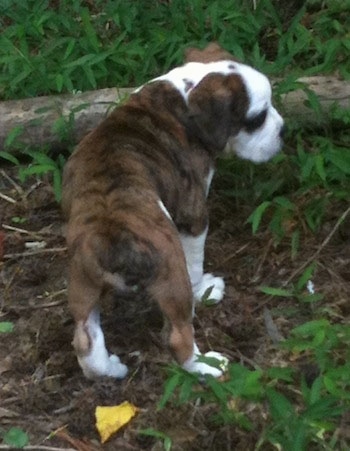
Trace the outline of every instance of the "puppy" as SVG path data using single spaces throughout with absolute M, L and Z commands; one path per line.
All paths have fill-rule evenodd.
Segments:
M 272 105 L 270 83 L 265 76 L 249 66 L 240 63 L 216 44 L 210 44 L 204 50 L 188 49 L 185 64 L 147 83 L 134 92 L 126 102 L 115 110 L 94 130 L 84 138 L 66 164 L 63 179 L 63 210 L 67 223 L 67 241 L 70 257 L 68 300 L 76 325 L 73 343 L 79 363 L 86 377 L 108 376 L 121 379 L 127 375 L 127 368 L 116 355 L 108 355 L 99 319 L 98 304 L 106 287 L 112 287 L 117 296 L 129 293 L 146 293 L 156 301 L 170 325 L 169 344 L 179 364 L 189 372 L 221 376 L 223 370 L 197 359 L 201 354 L 195 342 L 192 321 L 195 301 L 200 301 L 204 294 L 211 289 L 210 298 L 218 302 L 224 297 L 224 279 L 203 273 L 204 247 L 208 226 L 206 200 L 215 165 L 215 159 L 228 145 L 239 157 L 256 162 L 266 162 L 281 149 L 284 126 L 282 118 Z M 210 352 L 204 355 L 224 359 L 219 353 Z

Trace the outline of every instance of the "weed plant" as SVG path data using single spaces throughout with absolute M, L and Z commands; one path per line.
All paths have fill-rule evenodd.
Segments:
M 338 442 L 337 428 L 342 414 L 350 409 L 349 363 L 350 327 L 343 325 L 333 325 L 326 319 L 310 321 L 291 330 L 291 337 L 282 343 L 282 348 L 290 354 L 305 353 L 308 357 L 309 364 L 314 364 L 315 377 L 310 382 L 301 371 L 288 367 L 277 367 L 249 369 L 240 364 L 230 364 L 225 381 L 220 381 L 208 375 L 203 386 L 203 380 L 177 367 L 169 367 L 169 376 L 158 408 L 163 409 L 169 401 L 176 406 L 190 402 L 197 406 L 204 404 L 215 406 L 212 421 L 221 424 L 233 424 L 248 431 L 261 430 L 255 449 L 265 449 L 263 445 L 272 444 L 278 449 L 289 451 L 306 451 L 310 449 L 326 450 L 339 449 L 346 445 Z M 258 424 L 263 417 L 264 425 Z
M 258 0 L 254 11 L 253 2 L 241 0 L 233 2 L 225 0 L 208 1 L 202 0 L 162 2 L 158 0 L 97 0 L 93 2 L 78 0 L 62 0 L 56 3 L 45 0 L 2 0 L 0 7 L 0 24 L 2 31 L 0 38 L 0 95 L 3 99 L 19 98 L 79 90 L 83 91 L 109 86 L 136 86 L 181 62 L 184 48 L 192 44 L 201 46 L 212 40 L 217 40 L 240 59 L 252 64 L 265 73 L 293 78 L 294 73 L 306 75 L 331 72 L 336 68 L 343 77 L 350 74 L 349 49 L 349 1 L 334 0 L 322 8 L 322 2 L 309 2 L 309 11 L 319 10 L 310 14 L 305 7 L 283 23 L 271 0 Z

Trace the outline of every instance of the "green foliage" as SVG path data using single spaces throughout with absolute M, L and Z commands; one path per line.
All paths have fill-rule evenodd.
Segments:
M 265 431 L 264 437 L 264 441 L 267 441 L 284 450 L 293 451 L 307 451 L 312 442 L 319 442 L 319 435 L 323 436 L 325 432 L 334 430 L 334 424 L 333 419 L 339 417 L 343 409 L 337 405 L 337 400 L 330 396 L 323 398 L 317 396 L 316 400 L 308 399 L 304 398 L 304 409 L 299 413 L 286 396 L 271 388 L 267 388 L 266 393 L 270 414 L 273 421 L 272 426 Z M 309 391 L 315 391 L 313 387 L 318 386 L 317 378 Z
M 176 399 L 175 403 L 182 404 L 194 400 L 199 400 L 204 403 L 210 404 L 215 403 L 218 407 L 214 420 L 225 423 L 236 423 L 248 430 L 252 430 L 252 425 L 248 417 L 238 410 L 230 400 L 237 398 L 255 402 L 262 399 L 263 389 L 261 378 L 263 373 L 259 370 L 251 371 L 239 364 L 231 364 L 228 369 L 230 377 L 228 381 L 220 382 L 211 376 L 205 376 L 206 389 L 199 389 L 198 384 L 202 381 L 197 375 L 191 374 L 180 368 L 174 366 L 169 368 L 170 376 L 167 381 L 164 388 L 164 393 L 159 403 L 159 408 L 162 409 L 169 401 L 176 393 Z M 201 357 L 200 360 L 212 364 L 207 357 Z
M 146 428 L 148 429 L 138 430 L 138 434 L 144 435 L 152 437 L 159 439 L 163 441 L 163 445 L 164 451 L 170 451 L 172 447 L 172 441 L 170 437 L 164 433 L 160 431 L 156 430 L 152 428 Z
M 21 428 L 15 427 L 11 427 L 7 432 L 3 434 L 3 442 L 11 447 L 18 449 L 24 448 L 28 443 L 29 439 L 27 433 L 22 430 Z
M 293 298 L 297 300 L 301 303 L 306 303 L 310 304 L 315 303 L 323 299 L 324 297 L 322 293 L 315 293 L 312 284 L 311 279 L 313 274 L 316 267 L 316 263 L 311 263 L 304 271 L 295 284 L 293 284 L 288 288 L 279 288 L 264 286 L 260 287 L 260 291 L 265 294 L 271 296 L 282 298 Z
M 0 333 L 9 333 L 13 331 L 14 327 L 13 323 L 11 322 L 4 321 L 0 321 Z
M 302 21 L 305 16 L 305 7 L 300 10 L 288 25 L 288 33 L 279 13 L 274 8 L 272 0 L 261 0 L 257 2 L 257 9 L 253 10 L 253 2 L 238 0 L 233 4 L 224 0 L 207 1 L 199 0 L 188 2 L 181 0 L 169 2 L 134 0 L 98 0 L 91 2 L 64 0 L 54 6 L 47 0 L 13 0 L 1 3 L 0 14 L 3 29 L 0 38 L 0 62 L 2 69 L 0 76 L 1 95 L 5 98 L 23 97 L 76 90 L 82 91 L 108 86 L 138 85 L 181 61 L 184 48 L 190 44 L 202 45 L 211 40 L 217 40 L 239 58 L 252 63 L 267 73 L 282 75 L 298 68 L 309 73 L 331 72 L 336 64 L 343 75 L 349 74 L 348 52 L 350 48 L 347 2 L 332 2 L 310 17 L 312 23 L 307 28 Z
M 24 182 L 27 177 L 32 175 L 41 176 L 48 174 L 52 177 L 54 193 L 58 203 L 61 199 L 61 176 L 62 170 L 64 163 L 64 159 L 61 155 L 55 160 L 40 151 L 27 150 L 26 153 L 28 155 L 32 158 L 32 163 L 28 166 L 23 168 L 21 167 L 19 171 L 19 177 L 21 182 Z
M 293 329 L 290 338 L 281 343 L 282 348 L 293 354 L 303 352 L 308 354 L 310 361 L 315 363 L 318 374 L 311 384 L 306 382 L 302 373 L 290 367 L 276 367 L 251 370 L 239 364 L 229 364 L 228 374 L 223 382 L 207 375 L 204 386 L 203 379 L 174 366 L 168 368 L 169 376 L 165 384 L 163 396 L 158 405 L 161 410 L 169 401 L 176 405 L 192 403 L 217 406 L 211 421 L 222 424 L 232 424 L 247 430 L 262 430 L 255 449 L 259 449 L 267 442 L 287 451 L 307 451 L 313 443 L 318 445 L 318 449 L 333 450 L 337 440 L 334 435 L 341 414 L 350 408 L 349 356 L 350 328 L 344 325 L 332 324 L 325 319 L 311 321 Z M 266 409 L 269 419 L 259 426 L 249 418 L 252 410 L 260 411 Z
M 298 251 L 300 234 L 308 230 L 314 233 L 318 231 L 330 206 L 336 203 L 346 203 L 350 190 L 350 163 L 348 115 L 347 110 L 341 115 L 338 109 L 333 115 L 341 126 L 336 140 L 332 135 L 332 130 L 329 135 L 302 129 L 297 132 L 287 145 L 295 148 L 295 154 L 288 156 L 280 157 L 281 168 L 276 169 L 276 174 L 272 181 L 260 177 L 259 169 L 255 169 L 255 191 L 258 204 L 246 221 L 251 224 L 253 233 L 257 233 L 265 219 L 269 228 L 277 243 L 286 237 L 290 240 L 292 258 Z M 263 199 L 260 203 L 258 199 Z

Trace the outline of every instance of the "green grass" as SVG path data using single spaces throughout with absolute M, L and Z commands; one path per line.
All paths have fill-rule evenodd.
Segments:
M 269 444 L 286 451 L 306 451 L 310 449 L 324 450 L 343 449 L 339 448 L 337 428 L 342 414 L 350 409 L 349 380 L 348 375 L 350 370 L 349 361 L 350 328 L 346 325 L 332 325 L 326 318 L 307 322 L 293 329 L 290 338 L 282 342 L 280 346 L 286 353 L 286 357 L 295 355 L 302 352 L 307 353 L 309 365 L 314 365 L 316 375 L 310 383 L 303 372 L 295 368 L 278 366 L 265 369 L 250 369 L 240 364 L 230 364 L 226 380 L 221 382 L 208 375 L 204 386 L 198 377 L 176 367 L 169 368 L 163 396 L 159 403 L 159 409 L 164 409 L 169 403 L 176 407 L 188 403 L 211 406 L 212 422 L 220 425 L 227 424 L 233 425 L 247 431 L 261 431 L 255 449 L 267 449 L 263 446 Z
M 305 15 L 305 8 L 301 9 L 293 18 L 283 22 L 274 8 L 271 0 L 257 0 L 257 8 L 253 11 L 253 2 L 241 0 L 233 2 L 225 0 L 207 1 L 202 0 L 162 2 L 158 0 L 97 0 L 93 3 L 75 0 L 62 0 L 56 3 L 45 0 L 3 0 L 0 5 L 0 24 L 2 28 L 0 39 L 0 95 L 3 99 L 25 97 L 79 90 L 86 90 L 109 86 L 124 86 L 137 85 L 181 62 L 184 48 L 189 45 L 202 45 L 212 40 L 217 40 L 226 48 L 240 58 L 269 74 L 279 75 L 308 74 L 333 71 L 336 65 L 342 75 L 348 76 L 350 72 L 348 53 L 350 48 L 349 29 L 348 1 L 332 1 L 329 5 L 310 15 Z M 314 6 L 308 5 L 310 10 L 319 8 L 319 3 Z

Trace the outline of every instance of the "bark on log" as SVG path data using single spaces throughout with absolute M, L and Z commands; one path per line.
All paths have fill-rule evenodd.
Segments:
M 350 109 L 350 81 L 346 80 L 342 80 L 334 76 L 315 76 L 311 77 L 303 77 L 298 79 L 298 82 L 302 83 L 317 96 L 321 109 L 318 117 L 307 105 L 308 96 L 304 89 L 299 89 L 286 94 L 283 99 L 284 116 L 299 120 L 303 127 L 307 125 L 313 126 L 321 125 L 328 121 L 331 108 L 335 105 L 344 110 Z
M 85 93 L 37 97 L 18 100 L 5 101 L 0 103 L 0 150 L 7 148 L 7 150 L 25 145 L 37 147 L 47 145 L 54 150 L 62 150 L 67 148 L 67 142 L 57 130 L 59 124 L 58 121 L 65 120 L 72 145 L 76 143 L 99 123 L 108 113 L 112 109 L 131 92 L 131 88 L 120 89 L 116 88 L 107 88 L 102 90 L 83 92 Z M 16 127 L 20 132 L 13 145 L 7 146 L 6 141 L 10 134 Z
M 39 97 L 20 100 L 5 101 L 0 103 L 0 150 L 8 150 L 18 148 L 18 143 L 35 147 L 47 145 L 54 150 L 62 150 L 67 148 L 67 141 L 62 140 L 62 136 L 54 130 L 60 120 L 64 118 L 67 123 L 67 129 L 71 131 L 69 138 L 70 145 L 76 144 L 83 136 L 97 125 L 108 113 L 112 109 L 131 92 L 133 88 L 108 88 L 95 91 L 91 91 L 79 94 Z M 323 114 L 318 118 L 306 105 L 307 95 L 302 89 L 291 92 L 284 96 L 282 112 L 286 118 L 295 118 L 303 125 L 318 125 L 325 122 L 331 106 L 335 103 L 341 108 L 346 109 L 350 108 L 350 83 L 331 76 L 302 77 L 299 81 L 305 84 L 318 96 Z M 14 142 L 9 146 L 5 145 L 6 141 L 15 128 L 21 132 Z

